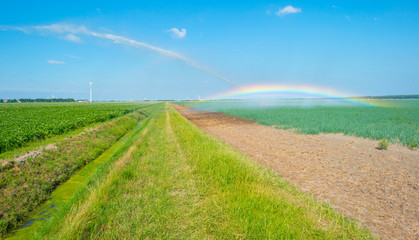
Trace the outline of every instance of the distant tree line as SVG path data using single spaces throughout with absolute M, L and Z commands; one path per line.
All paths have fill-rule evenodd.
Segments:
M 0 99 L 0 103 L 6 103 L 29 102 L 75 102 L 76 100 L 72 98 L 54 98 L 50 99 L 44 98 L 38 98 L 34 99 L 26 98 L 23 98 L 19 99 Z
M 385 96 L 371 96 L 355 97 L 353 98 L 360 99 L 419 99 L 419 95 L 387 95 Z

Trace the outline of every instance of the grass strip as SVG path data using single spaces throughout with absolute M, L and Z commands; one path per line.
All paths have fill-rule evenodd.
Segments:
M 183 118 L 168 105 L 155 114 L 149 124 L 148 129 L 135 145 L 129 156 L 119 159 L 104 179 L 93 186 L 83 200 L 74 202 L 71 209 L 55 220 L 54 224 L 46 227 L 37 237 L 47 239 L 155 239 L 241 239 L 245 238 L 258 239 L 368 239 L 372 238 L 367 230 L 361 228 L 355 223 L 336 213 L 329 207 L 320 203 L 290 186 L 276 175 L 260 167 L 224 143 L 208 135 Z

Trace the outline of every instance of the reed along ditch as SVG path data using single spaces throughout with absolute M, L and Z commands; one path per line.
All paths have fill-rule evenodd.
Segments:
M 52 216 L 65 206 L 78 192 L 104 164 L 115 159 L 126 150 L 141 130 L 144 123 L 146 124 L 149 107 L 136 112 L 128 114 L 93 128 L 88 128 L 80 134 L 68 138 L 57 144 L 57 150 L 47 151 L 34 159 L 28 159 L 24 165 L 12 163 L 8 166 L 2 166 L 1 173 L 3 178 L 11 179 L 10 184 L 3 186 L 0 190 L 2 194 L 0 201 L 1 212 L 0 237 L 8 237 L 12 239 L 31 239 L 32 234 Z

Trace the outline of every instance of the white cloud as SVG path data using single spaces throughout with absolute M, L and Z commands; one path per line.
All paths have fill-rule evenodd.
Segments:
M 66 64 L 66 63 L 62 61 L 52 60 L 50 60 L 46 61 L 50 64 Z
M 32 26 L 31 28 L 35 29 L 33 30 L 45 31 L 49 31 L 57 33 L 63 33 L 82 34 L 88 34 L 89 32 L 86 27 L 82 26 L 77 26 L 66 24 L 52 24 L 50 25 L 44 25 Z
M 137 48 L 145 48 L 156 52 L 168 57 L 174 58 L 180 60 L 184 62 L 188 65 L 192 67 L 207 73 L 230 84 L 234 85 L 232 81 L 218 74 L 211 70 L 196 63 L 190 59 L 177 52 L 165 49 L 132 39 L 117 35 L 108 33 L 103 33 L 92 31 L 83 26 L 78 26 L 66 24 L 54 24 L 50 25 L 42 25 L 27 27 L 20 28 L 16 27 L 2 26 L 0 24 L 0 30 L 5 31 L 15 30 L 21 31 L 28 34 L 34 31 L 41 33 L 51 33 L 72 35 L 76 34 L 89 36 L 98 38 L 111 40 L 114 44 L 118 44 L 131 46 Z M 52 60 L 49 60 L 48 63 L 55 64 L 65 64 L 65 62 Z M 182 29 L 180 32 L 183 38 L 186 34 L 186 29 Z
M 297 13 L 301 13 L 301 8 L 296 8 L 290 5 L 288 6 L 287 6 L 281 9 L 281 7 L 276 13 L 277 16 L 284 16 L 290 14 Z
M 89 35 L 99 38 L 103 38 L 106 39 L 111 40 L 116 44 L 128 45 L 134 47 L 138 48 L 143 47 L 160 53 L 169 57 L 171 57 L 179 59 L 184 61 L 188 63 L 189 59 L 182 55 L 176 52 L 169 50 L 164 49 L 147 44 L 148 43 L 141 42 L 131 39 L 116 35 L 112 34 L 102 33 L 93 32 L 89 32 Z
M 75 59 L 82 59 L 82 57 L 71 55 L 66 55 L 67 57 Z
M 24 28 L 25 27 L 20 27 L 8 26 L 0 25 L 0 31 L 19 31 L 23 32 L 27 34 L 29 33 L 28 29 Z
M 67 34 L 66 36 L 62 37 L 62 39 L 78 43 L 80 43 L 83 41 L 80 39 L 81 38 L 73 34 Z
M 186 29 L 183 28 L 180 30 L 176 28 L 172 28 L 169 30 L 166 31 L 173 33 L 171 34 L 173 38 L 184 38 L 186 35 Z
M 108 33 L 101 33 L 89 30 L 83 26 L 78 26 L 63 24 L 54 24 L 50 25 L 43 25 L 33 26 L 28 28 L 24 28 L 28 34 L 32 30 L 38 31 L 42 33 L 55 33 L 72 35 L 78 37 L 73 34 L 81 34 L 98 38 L 107 39 L 113 41 L 113 43 L 118 44 L 127 45 L 139 48 L 139 47 L 143 47 L 160 53 L 164 55 L 182 60 L 188 63 L 190 60 L 184 56 L 176 52 L 153 46 L 143 42 L 138 41 L 124 37 Z

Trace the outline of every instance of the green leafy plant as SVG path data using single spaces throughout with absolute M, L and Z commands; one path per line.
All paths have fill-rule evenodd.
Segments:
M 413 141 L 409 143 L 409 148 L 414 149 L 416 149 L 418 147 L 418 143 L 414 141 Z
M 129 103 L 94 103 L 90 104 L 68 103 L 28 103 L 2 104 L 0 107 L 0 154 L 26 145 L 27 143 L 48 138 L 53 136 L 62 134 L 80 128 L 87 126 L 93 123 L 104 122 L 137 110 L 145 106 L 142 104 L 127 102 Z
M 389 145 L 390 144 L 388 140 L 384 139 L 382 141 L 381 139 L 378 143 L 378 148 L 381 150 L 387 150 L 387 149 Z

